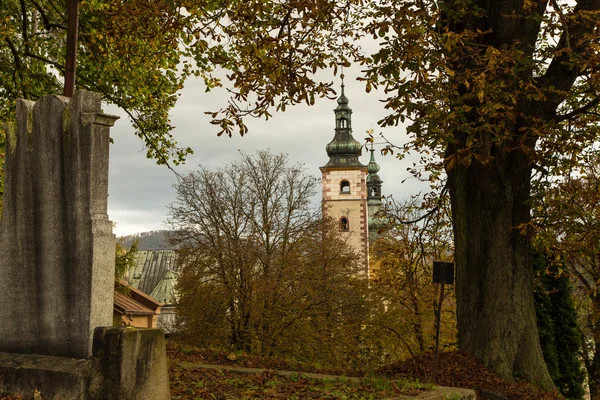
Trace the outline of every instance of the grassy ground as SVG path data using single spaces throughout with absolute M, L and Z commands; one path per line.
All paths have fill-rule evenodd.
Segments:
M 327 399 L 368 400 L 393 398 L 399 395 L 416 395 L 433 388 L 431 381 L 433 361 L 433 354 L 424 354 L 407 361 L 390 365 L 365 377 L 364 371 L 322 368 L 312 365 L 276 359 L 242 355 L 235 356 L 217 351 L 197 348 L 168 341 L 167 346 L 172 400 L 189 400 L 212 399 L 216 400 L 275 399 Z M 504 381 L 485 368 L 471 355 L 460 352 L 440 354 L 436 381 L 438 385 L 476 389 L 479 396 L 482 390 L 502 395 L 511 400 L 555 400 L 563 398 L 555 393 L 545 393 L 530 384 Z M 264 368 L 268 371 L 251 375 L 222 370 L 198 368 L 195 364 L 214 364 L 232 367 Z M 304 373 L 319 373 L 352 377 L 360 379 L 321 380 L 308 378 Z M 296 371 L 288 377 L 279 376 L 273 370 Z M 18 396 L 6 396 L 0 400 L 23 400 Z
M 281 360 L 247 356 L 234 357 L 220 352 L 169 343 L 168 348 L 172 400 L 187 399 L 237 399 L 241 400 L 250 399 L 329 399 L 368 400 L 383 399 L 403 395 L 416 395 L 433 387 L 429 384 L 422 384 L 417 381 L 406 378 L 395 379 L 378 376 L 357 378 L 327 379 L 311 379 L 302 373 L 315 372 L 334 374 L 342 374 L 346 371 L 319 368 L 315 366 L 299 363 L 291 363 Z M 261 373 L 249 375 L 225 370 L 217 370 L 191 367 L 190 363 L 214 364 L 255 368 L 259 367 L 269 369 Z M 269 370 L 298 370 L 289 377 L 280 376 Z M 350 375 L 361 375 L 357 370 Z
M 251 375 L 240 374 L 229 371 L 202 369 L 191 369 L 173 366 L 170 371 L 172 399 L 237 399 L 241 400 L 250 399 L 330 399 L 367 400 L 384 399 L 403 394 L 408 395 L 417 395 L 430 386 L 415 383 L 405 380 L 390 380 L 385 378 L 361 379 L 359 383 L 346 380 L 328 380 L 308 379 L 300 373 L 289 378 L 280 376 L 267 371 L 261 374 Z
M 369 378 L 364 377 L 364 371 L 319 368 L 313 365 L 268 358 L 245 355 L 230 357 L 226 353 L 169 342 L 167 350 L 170 362 L 171 390 L 174 399 L 249 399 L 256 398 L 275 399 L 386 399 L 400 394 L 414 395 L 431 388 L 434 362 L 433 354 L 427 353 L 401 363 L 392 364 L 377 371 Z M 475 389 L 479 397 L 483 391 L 499 394 L 510 400 L 556 400 L 563 398 L 558 394 L 544 392 L 526 382 L 506 382 L 480 364 L 473 356 L 463 352 L 440 353 L 435 385 Z M 178 363 L 182 361 L 211 364 L 298 371 L 298 375 L 289 379 L 272 375 L 260 376 L 243 376 L 229 372 L 221 372 L 185 369 Z M 307 379 L 300 374 L 304 372 L 321 373 L 365 378 L 358 383 L 346 382 L 324 382 Z

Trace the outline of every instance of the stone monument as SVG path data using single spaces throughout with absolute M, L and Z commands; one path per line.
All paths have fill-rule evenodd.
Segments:
M 117 117 L 101 113 L 101 96 L 93 92 L 79 91 L 71 98 L 49 95 L 35 102 L 18 100 L 16 123 L 6 124 L 5 182 L 2 216 L 0 220 L 0 398 L 4 394 L 21 395 L 29 399 L 37 389 L 45 398 L 66 399 L 169 399 L 164 338 L 161 331 L 111 328 L 114 290 L 115 237 L 107 215 L 109 132 Z

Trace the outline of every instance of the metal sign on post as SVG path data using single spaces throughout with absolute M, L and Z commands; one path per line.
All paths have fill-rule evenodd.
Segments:
M 433 266 L 433 283 L 444 284 L 454 284 L 454 263 L 446 262 L 434 261 Z
M 436 333 L 435 356 L 432 381 L 435 383 L 437 368 L 439 353 L 440 332 L 440 328 L 442 305 L 445 293 L 445 284 L 454 284 L 454 263 L 434 261 L 433 266 L 433 283 L 440 284 L 440 295 L 437 314 L 436 317 Z

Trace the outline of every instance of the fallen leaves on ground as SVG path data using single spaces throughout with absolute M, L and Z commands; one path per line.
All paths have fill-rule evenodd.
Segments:
M 359 383 L 345 379 L 335 380 L 310 379 L 302 375 L 303 372 L 330 373 L 337 371 L 329 369 L 320 369 L 315 366 L 276 359 L 244 355 L 237 355 L 234 362 L 227 352 L 196 348 L 171 342 L 167 344 L 172 400 L 203 399 L 295 399 L 299 400 L 310 399 L 357 399 L 373 400 L 393 397 L 400 395 L 417 395 L 432 386 L 423 385 L 405 378 L 399 379 L 388 379 L 384 377 L 363 378 Z M 181 361 L 209 364 L 232 365 L 243 367 L 268 369 L 262 373 L 250 375 L 237 373 L 232 371 L 185 367 L 180 365 Z M 289 377 L 280 376 L 270 370 L 276 369 L 298 371 Z
M 365 372 L 348 368 L 346 369 L 317 366 L 312 364 L 292 361 L 268 357 L 255 356 L 243 353 L 235 355 L 233 361 L 230 352 L 210 349 L 199 348 L 169 340 L 167 343 L 167 352 L 168 358 L 183 361 L 209 364 L 226 365 L 234 365 L 242 367 L 307 372 L 358 377 L 364 376 Z
M 330 380 L 308 379 L 301 374 L 283 377 L 268 371 L 258 374 L 249 375 L 229 371 L 198 368 L 184 368 L 172 363 L 170 370 L 172 400 L 205 399 L 239 400 L 246 399 L 294 399 L 298 400 L 319 399 L 374 399 L 382 399 L 400 395 L 417 395 L 425 390 L 411 387 L 406 381 L 398 380 L 389 380 L 384 378 L 364 379 L 359 382 L 353 382 L 346 380 Z
M 447 386 L 476 389 L 479 398 L 482 390 L 502 395 L 510 400 L 551 400 L 564 399 L 560 395 L 541 391 L 540 389 L 526 382 L 508 382 L 503 380 L 490 370 L 486 368 L 472 355 L 465 352 L 456 351 L 440 353 L 435 384 L 442 386 Z M 390 365 L 380 369 L 379 372 L 391 377 L 410 377 L 425 382 L 432 382 L 434 359 L 434 353 L 426 353 L 403 362 Z

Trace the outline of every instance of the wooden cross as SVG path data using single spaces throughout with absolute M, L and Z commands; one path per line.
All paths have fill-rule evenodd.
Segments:
M 63 95 L 67 97 L 72 97 L 75 91 L 76 69 L 77 38 L 78 32 L 79 6 L 80 0 L 68 0 L 68 12 L 67 35 L 66 63 L 65 68 L 65 77 Z

